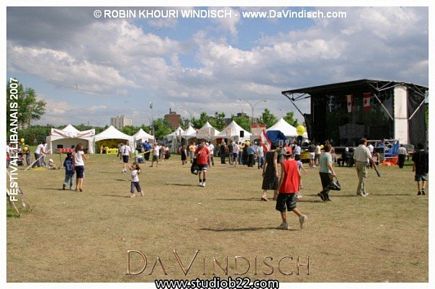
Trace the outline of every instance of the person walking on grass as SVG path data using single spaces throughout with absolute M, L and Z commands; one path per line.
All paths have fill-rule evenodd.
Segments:
M 154 162 L 156 162 L 156 167 L 158 167 L 160 152 L 161 147 L 155 142 L 153 146 L 152 155 L 152 162 L 150 167 L 152 167 L 154 166 Z
M 425 191 L 426 183 L 428 179 L 428 154 L 424 149 L 424 147 L 420 142 L 417 146 L 417 151 L 413 154 L 412 158 L 413 164 L 413 172 L 415 172 L 415 180 L 417 183 L 418 191 L 417 195 L 426 195 Z
M 287 211 L 291 211 L 297 215 L 299 220 L 300 228 L 302 229 L 305 222 L 308 218 L 297 208 L 297 194 L 299 190 L 299 186 L 300 178 L 301 177 L 297 162 L 292 157 L 291 151 L 285 151 L 284 156 L 285 160 L 281 162 L 281 172 L 279 182 L 279 192 L 276 203 L 276 210 L 280 211 L 281 215 L 282 222 L 278 229 L 288 230 L 289 227 L 287 221 Z
M 202 141 L 198 147 L 195 153 L 199 174 L 198 172 L 199 182 L 199 186 L 204 187 L 206 186 L 206 182 L 207 172 L 209 157 L 209 151 L 206 145 L 205 146 L 205 141 Z
M 182 165 L 185 165 L 187 162 L 187 153 L 186 146 L 184 145 L 182 145 L 179 150 L 180 152 L 181 157 Z
M 322 186 L 322 190 L 318 195 L 322 200 L 323 201 L 330 201 L 329 194 L 330 189 L 329 188 L 331 183 L 333 179 L 336 175 L 334 170 L 333 167 L 333 162 L 331 153 L 332 147 L 328 142 L 324 147 L 324 152 L 321 154 L 319 162 L 319 173 L 321 181 Z
M 398 164 L 399 168 L 403 168 L 404 166 L 405 161 L 408 153 L 407 154 L 407 150 L 403 144 L 401 144 L 398 150 Z
M 76 186 L 75 191 L 79 191 L 82 192 L 83 190 L 84 169 L 84 161 L 88 159 L 87 158 L 84 152 L 83 147 L 81 143 L 79 143 L 75 148 L 75 150 L 73 154 L 75 173 L 76 171 Z
M 278 171 L 277 156 L 276 147 L 273 143 L 271 146 L 271 150 L 266 153 L 265 159 L 265 163 L 263 167 L 262 173 L 263 179 L 262 185 L 263 193 L 261 199 L 263 201 L 268 201 L 267 194 L 267 190 L 274 190 L 274 194 L 273 198 L 275 201 L 278 193 Z
M 126 173 L 127 171 L 129 160 L 130 155 L 132 151 L 131 147 L 125 143 L 120 147 L 122 158 L 123 164 L 123 168 L 122 173 Z
M 354 155 L 353 157 L 355 161 L 356 169 L 359 181 L 356 194 L 363 197 L 369 196 L 365 188 L 365 180 L 367 177 L 368 172 L 367 169 L 368 165 L 374 163 L 371 152 L 367 146 L 367 138 L 363 138 L 359 140 L 359 145 L 354 151 Z
M 64 191 L 67 186 L 68 186 L 70 190 L 72 189 L 74 172 L 75 172 L 74 167 L 74 161 L 71 152 L 68 152 L 66 157 L 63 163 L 63 165 L 65 169 L 65 176 L 63 186 L 62 188 Z
M 136 192 L 140 194 L 142 196 L 144 195 L 141 188 L 139 181 L 140 165 L 135 162 L 133 162 L 132 165 L 129 166 L 129 168 L 131 172 L 131 185 L 130 194 L 131 192 L 130 198 L 134 198 L 136 196 L 135 194 L 135 190 L 136 188 Z

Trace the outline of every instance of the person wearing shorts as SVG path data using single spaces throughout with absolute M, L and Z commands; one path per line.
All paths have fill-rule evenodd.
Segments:
M 200 145 L 198 147 L 195 153 L 198 167 L 199 186 L 204 187 L 206 186 L 206 180 L 208 165 L 209 157 L 210 153 L 206 145 L 205 146 L 205 141 L 202 141 Z
M 130 193 L 131 193 L 130 197 L 133 198 L 136 196 L 135 193 L 135 189 L 142 196 L 144 195 L 140 185 L 139 180 L 140 167 L 135 161 L 129 168 L 131 171 L 131 186 Z
M 122 157 L 123 163 L 123 168 L 122 172 L 124 173 L 128 172 L 127 171 L 129 160 L 130 155 L 132 151 L 130 147 L 126 144 L 123 144 L 120 149 Z
M 154 143 L 152 153 L 153 154 L 151 166 L 149 167 L 153 167 L 154 166 L 154 162 L 156 162 L 156 168 L 158 165 L 160 155 L 160 151 L 161 147 L 156 143 Z
M 412 157 L 413 163 L 413 170 L 415 173 L 415 180 L 417 183 L 418 190 L 417 195 L 425 195 L 426 193 L 425 189 L 428 178 L 428 153 L 424 150 L 424 146 L 422 144 L 418 144 L 416 152 L 414 153 Z
M 282 222 L 278 229 L 288 230 L 289 227 L 287 221 L 287 211 L 292 211 L 298 216 L 299 220 L 300 228 L 302 229 L 305 222 L 308 218 L 297 208 L 297 195 L 299 188 L 300 177 L 300 173 L 297 162 L 292 158 L 292 154 L 289 150 L 284 153 L 285 160 L 281 162 L 281 175 L 279 181 L 279 192 L 276 203 L 276 208 L 281 214 Z
M 86 160 L 87 159 L 85 153 L 84 155 L 83 147 L 79 142 L 75 148 L 73 155 L 74 164 L 74 168 L 76 173 L 76 186 L 75 191 L 79 191 L 82 192 L 83 190 L 84 168 L 84 160 Z

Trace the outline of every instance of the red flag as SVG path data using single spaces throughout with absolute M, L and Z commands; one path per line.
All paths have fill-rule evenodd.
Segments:
M 268 138 L 266 134 L 266 130 L 263 129 L 260 135 L 260 144 L 263 148 L 263 151 L 266 152 L 270 150 L 271 148 L 271 142 Z
M 371 107 L 371 93 L 369 92 L 365 93 L 363 93 L 363 108 L 364 112 L 366 112 L 370 111 Z
M 351 95 L 346 95 L 347 101 L 347 109 L 348 113 L 351 113 L 352 112 L 353 100 L 353 96 Z

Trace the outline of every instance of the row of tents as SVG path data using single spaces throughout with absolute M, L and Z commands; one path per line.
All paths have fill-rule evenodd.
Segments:
M 70 124 L 63 129 L 58 129 L 52 128 L 50 134 L 46 140 L 48 148 L 51 152 L 55 152 L 59 148 L 69 148 L 74 147 L 77 143 L 81 142 L 88 151 L 88 153 L 95 153 L 95 148 L 105 141 L 114 140 L 128 142 L 129 146 L 134 147 L 138 141 L 153 141 L 155 137 L 140 129 L 137 133 L 132 136 L 126 134 L 120 131 L 113 126 L 110 126 L 100 133 L 95 135 L 95 129 L 80 131 Z M 197 130 L 190 125 L 185 131 L 180 126 L 173 132 L 165 137 L 168 142 L 176 143 L 183 139 L 188 139 L 192 138 L 212 140 L 217 139 L 235 139 L 239 141 L 251 140 L 252 133 L 245 130 L 234 121 L 233 121 L 221 131 L 219 131 L 207 122 L 204 126 Z M 278 122 L 266 130 L 268 131 L 280 131 L 287 137 L 296 137 L 297 133 L 296 128 L 287 123 L 282 117 Z

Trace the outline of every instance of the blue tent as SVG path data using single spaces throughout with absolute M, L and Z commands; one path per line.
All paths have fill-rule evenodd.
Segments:
M 273 144 L 278 145 L 280 141 L 285 142 L 285 141 L 287 138 L 286 137 L 281 131 L 277 130 L 271 130 L 266 132 L 268 138 Z

